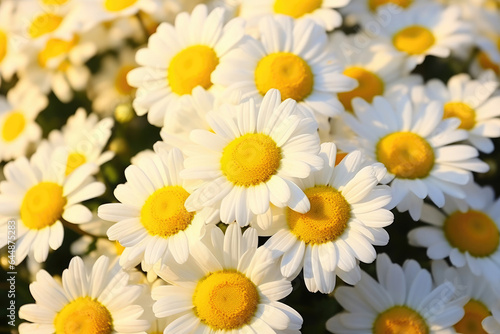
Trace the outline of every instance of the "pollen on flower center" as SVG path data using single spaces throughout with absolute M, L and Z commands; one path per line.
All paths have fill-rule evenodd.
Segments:
M 48 40 L 45 47 L 38 55 L 38 62 L 41 67 L 47 67 L 49 61 L 57 57 L 63 56 L 67 56 L 68 54 L 79 41 L 79 36 L 75 35 L 71 40 L 53 39 Z
M 20 216 L 25 226 L 31 229 L 42 229 L 55 223 L 62 216 L 67 200 L 63 195 L 63 187 L 53 182 L 42 182 L 29 189 L 25 195 L 21 205 Z
M 420 314 L 408 307 L 404 306 L 395 306 L 378 315 L 373 325 L 373 334 L 429 334 L 429 329 L 425 321 Z
M 470 210 L 466 212 L 457 211 L 448 216 L 444 223 L 443 228 L 446 237 L 448 241 L 452 246 L 457 248 L 462 252 L 469 252 L 472 256 L 479 257 L 483 257 L 488 256 L 497 251 L 500 240 L 500 232 L 495 222 L 489 216 L 482 212 L 474 210 Z
M 193 297 L 193 303 L 195 312 L 202 322 L 215 330 L 228 330 L 240 328 L 251 321 L 256 311 L 259 300 L 259 294 L 254 283 L 243 274 L 237 271 L 231 270 L 224 270 L 211 273 L 198 282 Z
M 211 75 L 219 63 L 219 59 L 213 48 L 203 45 L 194 45 L 186 48 L 173 57 L 168 68 L 168 82 L 173 92 L 179 95 L 191 94 L 192 89 L 198 86 L 208 89 L 212 86 Z
M 272 138 L 264 134 L 258 133 L 257 134 L 249 133 L 233 140 L 224 148 L 220 162 L 222 171 L 228 180 L 234 184 L 247 187 L 268 181 L 278 170 L 282 157 L 280 149 Z
M 291 232 L 299 239 L 303 241 L 307 244 L 321 244 L 333 241 L 342 235 L 348 226 L 348 223 L 351 216 L 351 209 L 349 204 L 341 193 L 332 187 L 324 185 L 325 186 L 316 186 L 305 190 L 304 192 L 309 200 L 311 206 L 309 211 L 304 214 L 299 213 L 288 208 L 286 214 L 287 222 Z
M 396 49 L 400 51 L 405 52 L 411 55 L 415 55 L 424 54 L 427 50 L 433 46 L 435 42 L 435 38 L 432 32 L 427 28 L 422 26 L 414 25 L 405 28 L 396 33 L 393 38 L 393 43 Z
M 188 212 L 184 207 L 185 200 L 189 197 L 189 193 L 181 186 L 167 186 L 155 191 L 146 201 L 141 210 L 141 223 L 150 235 L 157 235 L 164 238 L 167 238 L 184 230 L 190 225 L 196 212 Z
M 372 12 L 375 12 L 378 8 L 380 6 L 391 4 L 396 5 L 402 8 L 408 8 L 413 2 L 413 0 L 368 0 L 368 4 L 369 8 Z
M 52 13 L 45 13 L 36 17 L 31 23 L 28 29 L 28 32 L 31 38 L 37 38 L 44 35 L 52 32 L 56 30 L 59 26 L 63 20 L 63 17 L 57 15 Z
M 283 101 L 290 97 L 299 102 L 303 100 L 313 92 L 314 77 L 310 67 L 302 58 L 292 53 L 280 52 L 268 55 L 260 60 L 255 71 L 255 80 L 256 86 L 261 95 L 265 95 L 269 89 L 274 88 L 279 90 Z
M 113 321 L 110 313 L 108 309 L 98 301 L 87 296 L 83 297 L 79 297 L 68 304 L 56 315 L 54 322 L 55 332 L 57 334 L 76 334 L 80 333 L 95 334 L 108 334 L 113 332 Z
M 4 141 L 9 142 L 14 141 L 22 133 L 25 128 L 26 124 L 26 120 L 24 116 L 21 112 L 15 111 L 11 111 L 6 118 L 3 125 L 2 130 L 2 137 Z
M 131 65 L 125 65 L 119 69 L 116 75 L 114 84 L 117 91 L 122 95 L 130 95 L 134 92 L 135 88 L 129 85 L 127 79 L 127 75 L 131 70 L 135 68 L 135 66 Z
M 117 12 L 125 9 L 135 4 L 138 0 L 105 0 L 104 2 L 104 6 L 107 11 L 113 12 Z
M 70 174 L 76 169 L 82 165 L 87 162 L 86 156 L 80 153 L 76 152 L 73 152 L 68 155 L 66 166 L 65 174 L 66 176 Z
M 483 329 L 482 322 L 485 318 L 491 315 L 491 313 L 485 305 L 481 302 L 472 298 L 464 307 L 465 314 L 463 318 L 457 323 L 453 326 L 457 333 L 468 334 L 487 334 L 487 332 Z
M 379 162 L 383 163 L 390 173 L 394 174 L 399 178 L 412 179 L 423 178 L 428 176 L 434 165 L 435 159 L 434 151 L 430 145 L 425 139 L 414 133 L 410 132 L 395 132 L 384 137 L 377 143 L 376 150 L 376 155 Z
M 278 14 L 282 14 L 290 16 L 294 18 L 299 18 L 306 14 L 310 13 L 321 7 L 323 0 L 311 0 L 307 1 L 299 0 L 276 0 L 273 7 L 274 13 Z
M 447 118 L 454 117 L 459 118 L 461 121 L 459 128 L 463 129 L 468 130 L 472 129 L 475 125 L 476 121 L 475 122 L 476 115 L 475 110 L 468 105 L 464 103 L 460 102 L 449 102 L 444 105 L 444 111 L 443 118 Z
M 360 67 L 350 67 L 345 70 L 343 74 L 358 81 L 358 87 L 348 92 L 343 92 L 338 94 L 338 98 L 347 111 L 352 111 L 352 99 L 359 97 L 370 103 L 372 102 L 374 97 L 379 95 L 383 95 L 384 91 L 384 82 L 374 73 Z
M 6 55 L 8 50 L 8 39 L 6 34 L 4 31 L 0 30 L 0 64 Z

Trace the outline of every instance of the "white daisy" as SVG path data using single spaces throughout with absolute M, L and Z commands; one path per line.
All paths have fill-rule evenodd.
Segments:
M 394 215 L 388 210 L 382 208 L 391 201 L 390 188 L 386 186 L 377 186 L 386 169 L 379 164 L 363 168 L 360 152 L 349 153 L 336 167 L 337 153 L 334 143 L 326 143 L 321 146 L 320 156 L 324 159 L 325 166 L 321 171 L 312 173 L 309 177 L 297 181 L 297 185 L 304 191 L 311 204 L 311 208 L 305 215 L 286 208 L 276 223 L 282 228 L 268 240 L 264 246 L 282 257 L 280 262 L 282 275 L 292 279 L 303 269 L 305 284 L 309 291 L 314 292 L 331 293 L 335 287 L 335 280 L 337 275 L 350 284 L 356 284 L 361 277 L 357 259 L 369 264 L 376 259 L 376 252 L 372 245 L 386 245 L 390 237 L 383 228 L 392 223 Z
M 500 78 L 500 22 L 498 19 L 498 14 L 496 14 L 493 19 L 483 21 L 488 25 L 477 36 L 475 41 L 480 51 L 478 53 L 475 60 L 471 66 L 471 71 L 473 74 L 478 75 L 482 71 L 490 69 L 494 71 Z
M 206 5 L 200 5 L 195 7 L 191 15 L 184 12 L 177 15 L 175 26 L 164 22 L 158 27 L 157 32 L 149 38 L 148 47 L 137 51 L 136 60 L 142 67 L 132 70 L 128 75 L 128 81 L 131 86 L 138 88 L 134 104 L 138 116 L 148 113 L 148 120 L 152 125 L 163 126 L 166 109 L 175 108 L 180 96 L 189 95 L 196 86 L 200 86 L 206 89 L 214 89 L 211 77 L 212 72 L 223 62 L 222 57 L 239 43 L 244 34 L 243 21 L 239 19 L 234 19 L 225 24 L 223 8 L 217 8 L 208 14 Z
M 497 282 L 500 275 L 500 199 L 495 200 L 495 196 L 492 188 L 486 187 L 470 194 L 476 197 L 475 205 L 468 206 L 466 210 L 461 212 L 454 201 L 447 201 L 441 211 L 429 205 L 425 204 L 421 219 L 422 221 L 432 225 L 416 228 L 409 232 L 408 236 L 410 244 L 414 246 L 426 247 L 429 258 L 434 259 L 443 259 L 448 257 L 453 265 L 457 267 L 463 267 L 467 265 L 475 275 L 484 277 L 493 282 Z
M 463 304 L 468 300 L 455 298 L 455 286 L 449 282 L 445 282 L 437 286 L 433 284 L 430 273 L 413 260 L 406 260 L 402 267 L 392 262 L 386 254 L 378 255 L 376 271 L 378 282 L 366 273 L 362 271 L 362 277 L 359 283 L 353 287 L 338 287 L 335 293 L 335 298 L 347 312 L 342 312 L 329 319 L 326 324 L 328 330 L 337 334 L 371 333 L 376 334 L 398 334 L 409 333 L 448 334 L 455 333 L 452 326 L 464 316 Z
M 91 174 L 95 173 L 97 166 L 89 163 L 81 166 L 66 178 L 64 174 L 66 157 L 65 152 L 58 150 L 51 151 L 47 146 L 39 148 L 29 161 L 26 157 L 21 157 L 14 161 L 8 163 L 4 168 L 6 180 L 0 183 L 0 217 L 0 226 L 4 232 L 0 234 L 0 248 L 7 244 L 6 228 L 8 219 L 13 219 L 17 222 L 16 263 L 20 263 L 29 254 L 38 262 L 44 262 L 48 256 L 49 248 L 56 250 L 61 246 L 64 236 L 64 230 L 62 220 L 66 223 L 77 224 L 87 223 L 93 218 L 90 210 L 79 202 L 97 197 L 104 193 L 105 187 L 103 183 L 93 181 Z
M 83 262 L 80 257 L 74 257 L 62 275 L 62 283 L 57 281 L 44 270 L 38 272 L 36 281 L 30 284 L 30 290 L 37 303 L 24 305 L 19 309 L 19 317 L 34 323 L 24 323 L 19 326 L 19 333 L 86 333 L 90 334 L 133 333 L 144 333 L 149 326 L 148 322 L 140 317 L 143 312 L 143 308 L 133 302 L 141 296 L 142 286 L 129 284 L 129 275 L 116 264 L 110 263 L 109 259 L 104 256 L 98 259 L 90 272 L 85 269 Z
M 176 320 L 172 321 L 166 328 L 164 334 L 179 333 L 254 333 L 299 334 L 303 319 L 294 309 L 278 301 L 292 292 L 291 282 L 281 276 L 275 262 L 266 249 L 261 248 L 257 249 L 258 239 L 256 231 L 252 228 L 248 228 L 243 235 L 237 223 L 229 224 L 225 234 L 215 225 L 203 243 L 193 244 L 192 255 L 184 265 L 173 264 L 160 270 L 159 276 L 173 285 L 154 288 L 152 292 L 153 299 L 158 301 L 152 306 L 157 317 L 175 316 Z
M 369 21 L 376 22 L 374 21 L 388 14 L 393 15 L 397 15 L 402 11 L 407 10 L 413 7 L 433 0 L 351 0 L 347 6 L 340 11 L 345 14 L 349 20 L 352 16 L 358 23 L 365 24 Z
M 220 210 L 220 219 L 225 223 L 231 223 L 235 220 L 242 226 L 247 225 L 255 216 L 267 212 L 271 203 L 278 207 L 288 207 L 305 214 L 309 209 L 309 202 L 304 194 L 290 178 L 306 178 L 312 171 L 322 169 L 323 161 L 318 155 L 320 148 L 316 125 L 313 119 L 302 116 L 294 100 L 288 99 L 283 102 L 278 90 L 271 89 L 264 98 L 260 108 L 256 108 L 253 99 L 236 107 L 228 105 L 223 106 L 232 117 L 225 117 L 218 113 L 209 113 L 207 119 L 213 132 L 205 130 L 195 130 L 191 132 L 191 140 L 198 144 L 191 147 L 186 147 L 185 151 L 188 156 L 184 163 L 186 169 L 181 172 L 181 176 L 188 179 L 203 180 L 203 184 L 190 195 L 185 204 L 188 210 L 192 211 L 205 207 L 211 207 Z
M 462 188 L 472 177 L 472 172 L 486 172 L 489 168 L 487 164 L 477 158 L 478 152 L 473 146 L 453 144 L 467 138 L 467 132 L 456 128 L 460 122 L 457 118 L 443 119 L 443 106 L 437 101 L 425 102 L 425 97 L 417 95 L 423 90 L 414 90 L 412 99 L 404 95 L 397 101 L 390 103 L 386 98 L 376 97 L 372 105 L 359 98 L 353 99 L 354 115 L 348 114 L 343 118 L 357 136 L 354 147 L 362 150 L 368 159 L 383 163 L 388 171 L 382 182 L 391 186 L 393 199 L 387 208 L 397 207 L 399 211 L 409 211 L 414 221 L 419 219 L 424 198 L 428 197 L 439 207 L 444 206 L 444 194 L 463 199 L 466 195 Z M 343 151 L 351 151 L 352 147 L 346 146 Z

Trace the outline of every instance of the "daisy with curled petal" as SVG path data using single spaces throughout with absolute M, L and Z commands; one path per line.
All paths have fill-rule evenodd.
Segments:
M 59 150 L 51 150 L 46 147 L 40 147 L 30 160 L 25 157 L 21 157 L 7 164 L 4 168 L 6 180 L 0 183 L 0 214 L 2 218 L 0 224 L 1 229 L 7 232 L 7 219 L 13 219 L 17 222 L 16 263 L 20 263 L 29 254 L 38 262 L 44 262 L 48 256 L 49 248 L 56 250 L 62 245 L 64 234 L 62 219 L 73 224 L 80 224 L 89 222 L 92 218 L 92 212 L 80 202 L 94 198 L 103 194 L 105 190 L 105 185 L 99 182 L 94 182 L 91 176 L 98 167 L 93 164 L 84 164 L 66 178 L 64 174 L 63 161 L 66 161 L 65 153 Z M 0 235 L 0 247 L 6 246 L 7 242 L 6 232 Z
M 136 56 L 136 60 L 140 67 L 131 71 L 128 75 L 128 81 L 131 86 L 138 88 L 133 105 L 139 116 L 148 113 L 148 120 L 152 125 L 163 126 L 166 110 L 175 108 L 181 96 L 190 95 L 195 87 L 200 86 L 207 90 L 215 88 L 211 79 L 212 72 L 223 63 L 222 57 L 237 45 L 244 36 L 243 20 L 239 19 L 234 19 L 226 23 L 224 17 L 224 8 L 217 8 L 208 13 L 206 5 L 197 5 L 190 16 L 186 11 L 176 16 L 175 26 L 168 23 L 161 23 L 157 30 L 149 39 L 147 47 L 138 51 Z
M 483 276 L 493 282 L 497 282 L 500 275 L 500 199 L 495 200 L 494 190 L 488 186 L 470 193 L 477 197 L 474 205 L 470 205 L 463 211 L 459 209 L 454 201 L 447 201 L 441 211 L 429 205 L 425 204 L 421 220 L 431 226 L 418 227 L 409 232 L 408 237 L 411 246 L 427 247 L 427 255 L 432 259 L 443 259 L 448 257 L 453 265 L 457 267 L 468 266 L 474 275 Z
M 463 305 L 468 299 L 455 299 L 455 286 L 449 282 L 445 282 L 439 285 L 433 285 L 432 278 L 429 272 L 421 267 L 415 260 L 406 260 L 402 267 L 392 262 L 386 254 L 380 254 L 377 259 L 376 268 L 378 282 L 363 271 L 361 281 L 353 287 L 338 287 L 334 296 L 346 311 L 338 314 L 328 320 L 326 326 L 330 332 L 338 334 L 354 334 L 358 333 L 389 334 L 413 333 L 418 334 L 448 334 L 455 333 L 452 326 L 458 322 L 464 315 Z
M 303 269 L 305 284 L 309 291 L 314 292 L 331 293 L 335 287 L 335 280 L 337 275 L 350 284 L 356 284 L 361 277 L 357 259 L 369 264 L 376 259 L 376 252 L 372 245 L 386 245 L 390 237 L 383 228 L 393 223 L 393 214 L 383 207 L 392 200 L 389 186 L 377 186 L 386 169 L 379 164 L 363 167 L 360 151 L 349 153 L 336 165 L 338 159 L 336 147 L 333 143 L 323 143 L 320 154 L 326 166 L 320 171 L 311 173 L 309 177 L 295 182 L 303 190 L 311 204 L 310 210 L 303 215 L 288 208 L 283 211 L 276 223 L 282 228 L 268 240 L 264 246 L 282 257 L 280 263 L 282 274 L 292 280 Z
M 141 295 L 143 287 L 129 283 L 129 276 L 116 262 L 112 262 L 106 257 L 102 255 L 95 263 L 91 270 L 86 270 L 81 258 L 75 256 L 71 261 L 68 268 L 63 271 L 62 278 L 62 283 L 57 281 L 44 270 L 38 271 L 36 281 L 30 284 L 30 290 L 36 302 L 35 304 L 27 304 L 20 307 L 19 314 L 20 318 L 33 322 L 19 325 L 19 333 L 84 333 L 93 334 L 144 333 L 149 326 L 148 321 L 140 318 L 143 312 L 143 307 L 135 303 Z
M 220 211 L 220 219 L 227 224 L 236 220 L 241 226 L 245 226 L 257 215 L 267 212 L 271 203 L 278 207 L 288 206 L 297 211 L 304 213 L 309 210 L 309 202 L 303 192 L 291 179 L 307 177 L 313 171 L 323 168 L 323 161 L 318 155 L 320 148 L 316 124 L 314 120 L 301 114 L 294 100 L 288 99 L 283 102 L 278 90 L 271 89 L 264 98 L 259 108 L 256 107 L 253 99 L 237 106 L 225 105 L 226 113 L 234 117 L 224 117 L 224 111 L 208 114 L 208 122 L 213 132 L 205 130 L 195 130 L 191 132 L 191 140 L 197 144 L 184 149 L 188 157 L 184 162 L 185 169 L 181 173 L 182 178 L 205 181 L 186 200 L 186 208 L 191 211 L 204 207 L 210 207 Z
M 489 166 L 478 158 L 478 151 L 470 145 L 453 144 L 467 138 L 467 132 L 457 128 L 459 120 L 454 118 L 443 119 L 443 106 L 437 101 L 425 102 L 425 96 L 421 96 L 422 90 L 414 89 L 412 99 L 405 95 L 396 101 L 390 101 L 382 97 L 375 97 L 372 105 L 359 98 L 353 99 L 354 115 L 346 114 L 344 118 L 355 134 L 356 144 L 353 148 L 362 150 L 368 159 L 380 162 L 386 166 L 388 172 L 382 181 L 383 184 L 390 184 L 393 198 L 388 208 L 397 207 L 399 211 L 408 211 L 414 220 L 418 220 L 421 214 L 423 199 L 427 197 L 439 207 L 443 206 L 445 199 L 444 194 L 463 199 L 467 196 L 462 188 L 472 177 L 472 172 L 486 172 Z M 340 147 L 347 152 L 352 151 L 352 147 L 339 142 Z
M 152 292 L 153 299 L 157 300 L 152 309 L 158 318 L 173 316 L 177 318 L 167 326 L 164 332 L 169 334 L 184 333 L 231 333 L 235 334 L 246 333 L 254 333 L 299 334 L 302 323 L 301 315 L 290 307 L 277 301 L 292 293 L 291 282 L 282 277 L 273 258 L 265 248 L 257 248 L 258 238 L 256 231 L 250 227 L 242 234 L 239 224 L 233 223 L 227 227 L 225 234 L 216 226 L 212 225 L 202 242 L 193 244 L 192 254 L 184 265 L 173 264 L 160 270 L 157 274 L 172 285 L 154 288 Z

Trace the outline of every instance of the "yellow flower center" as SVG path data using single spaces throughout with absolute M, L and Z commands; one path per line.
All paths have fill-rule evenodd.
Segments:
M 59 26 L 63 20 L 63 17 L 56 15 L 52 13 L 45 13 L 36 17 L 31 23 L 28 29 L 28 32 L 31 38 L 37 38 L 44 35 L 52 32 L 56 30 Z
M 79 297 L 68 304 L 56 315 L 54 322 L 55 330 L 55 334 L 78 334 L 82 333 L 91 334 L 108 334 L 113 332 L 113 321 L 109 310 L 98 301 L 87 296 L 83 297 Z
M 261 95 L 265 95 L 269 89 L 275 88 L 279 90 L 281 94 L 282 102 L 289 97 L 299 102 L 309 96 L 313 90 L 314 77 L 310 67 L 302 58 L 292 53 L 279 52 L 268 55 L 260 60 L 255 71 L 255 80 L 256 86 Z
M 116 12 L 121 11 L 135 4 L 138 0 L 105 0 L 104 2 L 104 6 L 106 10 L 112 12 Z
M 492 70 L 498 75 L 500 75 L 500 64 L 497 64 L 493 62 L 490 58 L 484 51 L 480 51 L 478 54 L 478 62 L 481 67 L 485 70 L 491 69 Z
M 219 59 L 213 48 L 203 45 L 194 45 L 186 48 L 173 57 L 168 68 L 168 82 L 173 92 L 179 95 L 191 94 L 192 89 L 198 86 L 208 89 L 212 86 L 211 75 L 219 63 Z
M 280 149 L 272 138 L 264 134 L 258 133 L 257 134 L 249 133 L 233 140 L 224 148 L 220 162 L 222 171 L 228 180 L 234 184 L 247 187 L 268 181 L 278 170 L 282 157 Z
M 400 51 L 405 52 L 411 55 L 415 55 L 424 54 L 427 50 L 433 46 L 435 42 L 435 38 L 432 32 L 427 28 L 422 26 L 414 25 L 405 28 L 396 33 L 393 38 L 393 43 L 396 49 Z
M 373 325 L 373 334 L 429 334 L 429 329 L 425 321 L 420 314 L 408 307 L 404 306 L 395 306 L 379 314 Z
M 166 238 L 176 234 L 180 231 L 185 230 L 191 223 L 196 212 L 188 212 L 184 207 L 185 200 L 189 197 L 189 193 L 181 186 L 166 186 L 157 190 L 153 194 L 149 196 L 141 210 L 141 222 L 150 235 L 157 235 Z
M 21 205 L 20 213 L 21 219 L 26 227 L 30 229 L 42 229 L 53 224 L 60 219 L 64 210 L 67 200 L 63 195 L 63 187 L 53 182 L 42 182 L 29 189 L 25 195 Z
M 464 306 L 465 313 L 463 318 L 457 323 L 453 326 L 458 333 L 467 334 L 487 334 L 487 332 L 483 329 L 482 324 L 483 319 L 491 315 L 491 313 L 485 305 L 479 301 L 472 299 Z
M 68 0 L 41 0 L 41 2 L 45 5 L 62 5 L 68 2 Z
M 6 55 L 8 50 L 8 39 L 6 34 L 4 31 L 0 30 L 0 64 Z
M 447 239 L 452 246 L 457 248 L 462 252 L 469 252 L 472 256 L 479 257 L 487 257 L 498 250 L 500 238 L 500 232 L 495 222 L 485 213 L 473 210 L 465 212 L 458 211 L 448 216 L 444 223 L 443 229 Z
M 3 140 L 7 142 L 11 142 L 15 140 L 22 133 L 25 128 L 26 124 L 26 120 L 22 112 L 16 111 L 12 111 L 7 115 L 3 125 L 2 132 L 2 136 Z
M 38 62 L 40 66 L 45 68 L 50 60 L 62 56 L 67 56 L 70 51 L 71 51 L 73 47 L 77 45 L 79 41 L 79 37 L 76 35 L 74 35 L 73 39 L 69 40 L 53 39 L 48 40 L 45 47 L 38 55 Z
M 76 152 L 73 152 L 68 155 L 65 173 L 66 176 L 70 174 L 76 169 L 82 165 L 87 162 L 86 156 L 80 153 Z
M 396 5 L 402 8 L 408 8 L 413 2 L 413 0 L 368 0 L 368 4 L 369 8 L 372 12 L 375 12 L 378 8 L 380 6 L 391 4 Z
M 237 271 L 229 270 L 225 270 L 211 273 L 199 281 L 194 292 L 193 299 L 194 310 L 200 320 L 214 330 L 228 330 L 240 328 L 251 321 L 256 311 L 259 300 L 259 295 L 255 284 L 243 274 Z
M 378 161 L 384 164 L 388 171 L 399 178 L 412 179 L 423 178 L 428 176 L 434 165 L 435 159 L 434 151 L 430 145 L 425 139 L 414 133 L 410 132 L 395 132 L 384 137 L 379 141 L 376 147 L 376 153 Z
M 475 110 L 468 105 L 464 103 L 460 102 L 449 102 L 444 105 L 444 111 L 443 118 L 447 118 L 454 117 L 459 118 L 461 121 L 459 128 L 467 130 L 474 128 L 476 122 L 475 121 L 476 115 Z
M 370 103 L 372 102 L 374 97 L 379 95 L 383 95 L 384 91 L 384 82 L 374 73 L 360 67 L 350 67 L 345 70 L 343 74 L 358 81 L 358 87 L 348 92 L 343 92 L 338 94 L 338 98 L 347 111 L 352 111 L 352 99 L 359 97 Z
M 114 82 L 116 90 L 122 95 L 130 95 L 134 92 L 135 88 L 129 85 L 127 79 L 127 75 L 131 70 L 135 68 L 135 66 L 131 65 L 125 65 L 119 69 L 115 78 L 115 82 Z
M 294 18 L 299 18 L 306 14 L 310 13 L 318 9 L 322 6 L 322 0 L 310 0 L 306 1 L 302 0 L 275 0 L 273 9 L 276 14 L 282 14 L 290 16 Z
M 335 165 L 336 166 L 348 155 L 346 154 L 348 153 L 344 152 L 337 151 Z
M 299 239 L 303 241 L 307 244 L 321 244 L 333 241 L 343 234 L 347 227 L 351 214 L 351 209 L 349 204 L 341 193 L 334 188 L 326 185 L 322 185 L 306 189 L 304 192 L 310 202 L 310 209 L 307 213 L 302 214 L 287 208 L 286 218 L 291 232 Z

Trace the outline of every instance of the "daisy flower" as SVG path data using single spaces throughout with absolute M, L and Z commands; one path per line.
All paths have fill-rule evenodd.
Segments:
M 446 334 L 455 333 L 452 327 L 464 316 L 463 304 L 468 300 L 454 298 L 455 288 L 449 281 L 434 286 L 430 273 L 413 260 L 406 260 L 402 267 L 392 262 L 386 254 L 380 254 L 377 259 L 376 270 L 378 282 L 363 271 L 360 282 L 353 287 L 338 287 L 335 293 L 335 298 L 346 311 L 338 314 L 328 320 L 326 326 L 330 332 L 338 334 L 369 333 L 377 334 L 388 333 L 394 334 L 411 333 Z
M 452 264 L 457 267 L 468 266 L 474 275 L 483 276 L 493 282 L 497 282 L 500 274 L 500 199 L 496 200 L 492 188 L 486 187 L 472 193 L 477 199 L 474 205 L 469 205 L 466 210 L 460 211 L 454 201 L 447 201 L 441 211 L 425 203 L 421 219 L 422 221 L 431 225 L 416 228 L 409 232 L 408 238 L 411 245 L 427 248 L 427 255 L 434 260 L 449 258 Z
M 19 85 L 14 88 L 9 90 L 7 94 L 7 100 L 0 96 L 0 161 L 13 159 L 27 154 L 30 144 L 36 143 L 40 140 L 42 133 L 40 126 L 34 121 L 41 110 L 45 109 L 48 103 L 47 97 L 39 92 L 35 87 L 23 87 Z
M 260 109 L 256 107 L 253 99 L 238 106 L 223 105 L 227 113 L 235 116 L 225 118 L 222 113 L 209 113 L 207 119 L 213 132 L 201 129 L 192 131 L 190 136 L 195 145 L 184 150 L 188 156 L 184 163 L 185 169 L 180 173 L 183 178 L 205 181 L 189 196 L 185 204 L 189 212 L 205 207 L 211 207 L 219 210 L 222 223 L 231 223 L 235 220 L 242 226 L 247 225 L 255 216 L 267 212 L 271 203 L 278 207 L 287 206 L 303 214 L 309 210 L 309 202 L 303 192 L 290 178 L 306 178 L 312 171 L 322 169 L 323 161 L 318 155 L 320 148 L 316 124 L 313 120 L 302 115 L 297 107 L 297 103 L 290 98 L 283 102 L 278 90 L 272 89 L 264 97 Z
M 378 19 L 376 18 L 390 12 L 391 15 L 396 15 L 403 11 L 425 2 L 429 2 L 433 0 L 351 0 L 347 6 L 341 11 L 349 17 L 353 17 L 360 23 L 366 22 L 368 20 Z
M 190 16 L 186 11 L 176 16 L 175 26 L 168 23 L 161 23 L 157 30 L 149 39 L 147 48 L 137 51 L 136 60 L 140 67 L 131 71 L 128 75 L 128 81 L 131 86 L 138 88 L 133 105 L 138 115 L 148 114 L 148 120 L 152 125 L 163 126 L 166 109 L 175 108 L 181 96 L 189 95 L 196 86 L 200 86 L 207 90 L 215 88 L 211 79 L 212 72 L 223 63 L 222 57 L 238 44 L 244 35 L 243 21 L 239 19 L 233 19 L 225 24 L 223 8 L 217 8 L 208 13 L 206 5 L 197 5 Z
M 292 292 L 291 282 L 281 276 L 275 262 L 266 249 L 261 248 L 257 249 L 258 239 L 256 231 L 252 228 L 248 228 L 243 235 L 237 223 L 228 225 L 225 235 L 217 226 L 212 226 L 211 233 L 201 242 L 192 245 L 192 255 L 184 265 L 173 264 L 168 267 L 163 267 L 159 272 L 160 277 L 173 285 L 153 288 L 152 295 L 156 302 L 153 306 L 153 311 L 157 317 L 175 316 L 176 319 L 167 326 L 164 333 L 230 333 L 271 333 L 282 334 L 289 333 L 299 334 L 303 319 L 294 309 L 278 301 Z
M 321 171 L 312 173 L 309 177 L 297 181 L 298 186 L 303 190 L 311 204 L 311 209 L 303 214 L 287 209 L 281 215 L 279 221 L 274 223 L 280 225 L 281 229 L 268 240 L 264 246 L 277 254 L 283 255 L 280 262 L 282 275 L 292 279 L 303 269 L 305 284 L 309 291 L 314 292 L 331 293 L 335 286 L 335 279 L 337 275 L 350 284 L 356 284 L 361 277 L 357 259 L 369 264 L 376 259 L 376 252 L 372 245 L 386 245 L 390 237 L 383 228 L 391 224 L 393 220 L 393 213 L 383 208 L 391 199 L 390 187 L 377 185 L 385 172 L 383 167 L 375 165 L 362 168 L 360 152 L 353 152 L 344 157 L 337 166 L 337 151 L 334 143 L 323 143 L 320 154 L 325 165 Z
M 471 145 L 453 144 L 467 138 L 467 132 L 457 128 L 459 120 L 454 118 L 443 120 L 443 107 L 438 101 L 424 102 L 426 98 L 414 94 L 411 100 L 406 94 L 397 101 L 390 102 L 382 97 L 375 97 L 372 105 L 359 98 L 353 99 L 354 115 L 346 114 L 344 119 L 356 135 L 354 148 L 360 149 L 368 159 L 381 162 L 389 171 L 381 182 L 391 186 L 393 199 L 387 207 L 391 209 L 396 206 L 400 212 L 408 210 L 414 220 L 419 220 L 424 198 L 428 197 L 439 207 L 444 205 L 444 194 L 463 199 L 467 196 L 462 188 L 472 177 L 472 172 L 486 172 L 489 168 L 487 164 L 477 158 L 479 152 Z M 340 147 L 348 153 L 353 147 Z M 422 92 L 414 89 L 412 92 Z
M 475 61 L 471 66 L 471 72 L 476 74 L 489 69 L 494 71 L 497 76 L 500 76 L 500 22 L 498 19 L 498 14 L 495 14 L 493 19 L 483 21 L 488 25 L 477 36 L 475 41 L 480 51 L 477 55 Z
M 79 9 L 80 13 L 80 20 L 87 21 L 88 26 L 90 18 L 90 24 L 95 24 L 123 17 L 129 17 L 134 15 L 141 11 L 147 13 L 153 13 L 160 9 L 160 0 L 80 0 L 80 5 Z
M 0 84 L 2 77 L 7 80 L 11 80 L 16 71 L 26 65 L 28 59 L 22 51 L 22 43 L 18 35 L 15 17 L 16 1 L 5 0 L 0 5 Z
M 21 157 L 7 164 L 4 168 L 6 180 L 0 183 L 0 214 L 2 218 L 0 224 L 2 231 L 7 231 L 7 219 L 14 219 L 17 223 L 16 264 L 20 263 L 29 253 L 38 262 L 44 262 L 48 256 L 49 248 L 56 250 L 61 246 L 64 236 L 64 230 L 61 220 L 74 224 L 88 223 L 92 218 L 92 212 L 80 202 L 94 198 L 103 194 L 105 190 L 104 184 L 93 181 L 91 174 L 95 173 L 97 166 L 93 164 L 85 164 L 81 166 L 66 178 L 62 166 L 66 160 L 65 152 L 58 150 L 51 150 L 46 147 L 40 147 L 30 160 L 25 157 Z M 6 232 L 2 232 L 0 242 L 0 248 L 7 244 Z
M 39 271 L 35 282 L 30 284 L 30 290 L 37 303 L 24 305 L 19 309 L 19 317 L 33 323 L 24 323 L 19 326 L 19 333 L 65 333 L 82 332 L 91 334 L 132 333 L 144 333 L 149 326 L 148 322 L 140 317 L 144 309 L 139 305 L 133 303 L 141 296 L 142 286 L 129 284 L 129 275 L 116 264 L 111 263 L 107 257 L 103 256 L 98 259 L 91 270 L 86 270 L 81 258 L 75 256 L 71 261 L 68 268 L 63 271 L 62 282 L 57 281 L 44 270 Z
M 223 58 L 220 65 L 214 72 L 212 76 L 213 82 L 225 87 L 228 92 L 235 91 L 241 91 L 243 99 L 252 98 L 259 104 L 266 93 L 273 88 L 279 90 L 283 101 L 289 98 L 294 99 L 305 112 L 314 114 L 323 119 L 339 114 L 344 111 L 342 104 L 338 101 L 336 93 L 349 91 L 356 87 L 356 81 L 342 74 L 343 67 L 328 51 L 327 35 L 323 29 L 310 20 L 303 20 L 295 22 L 289 17 L 281 15 L 273 17 L 264 17 L 259 24 L 261 39 L 257 40 L 250 37 L 246 38 L 243 44 Z

